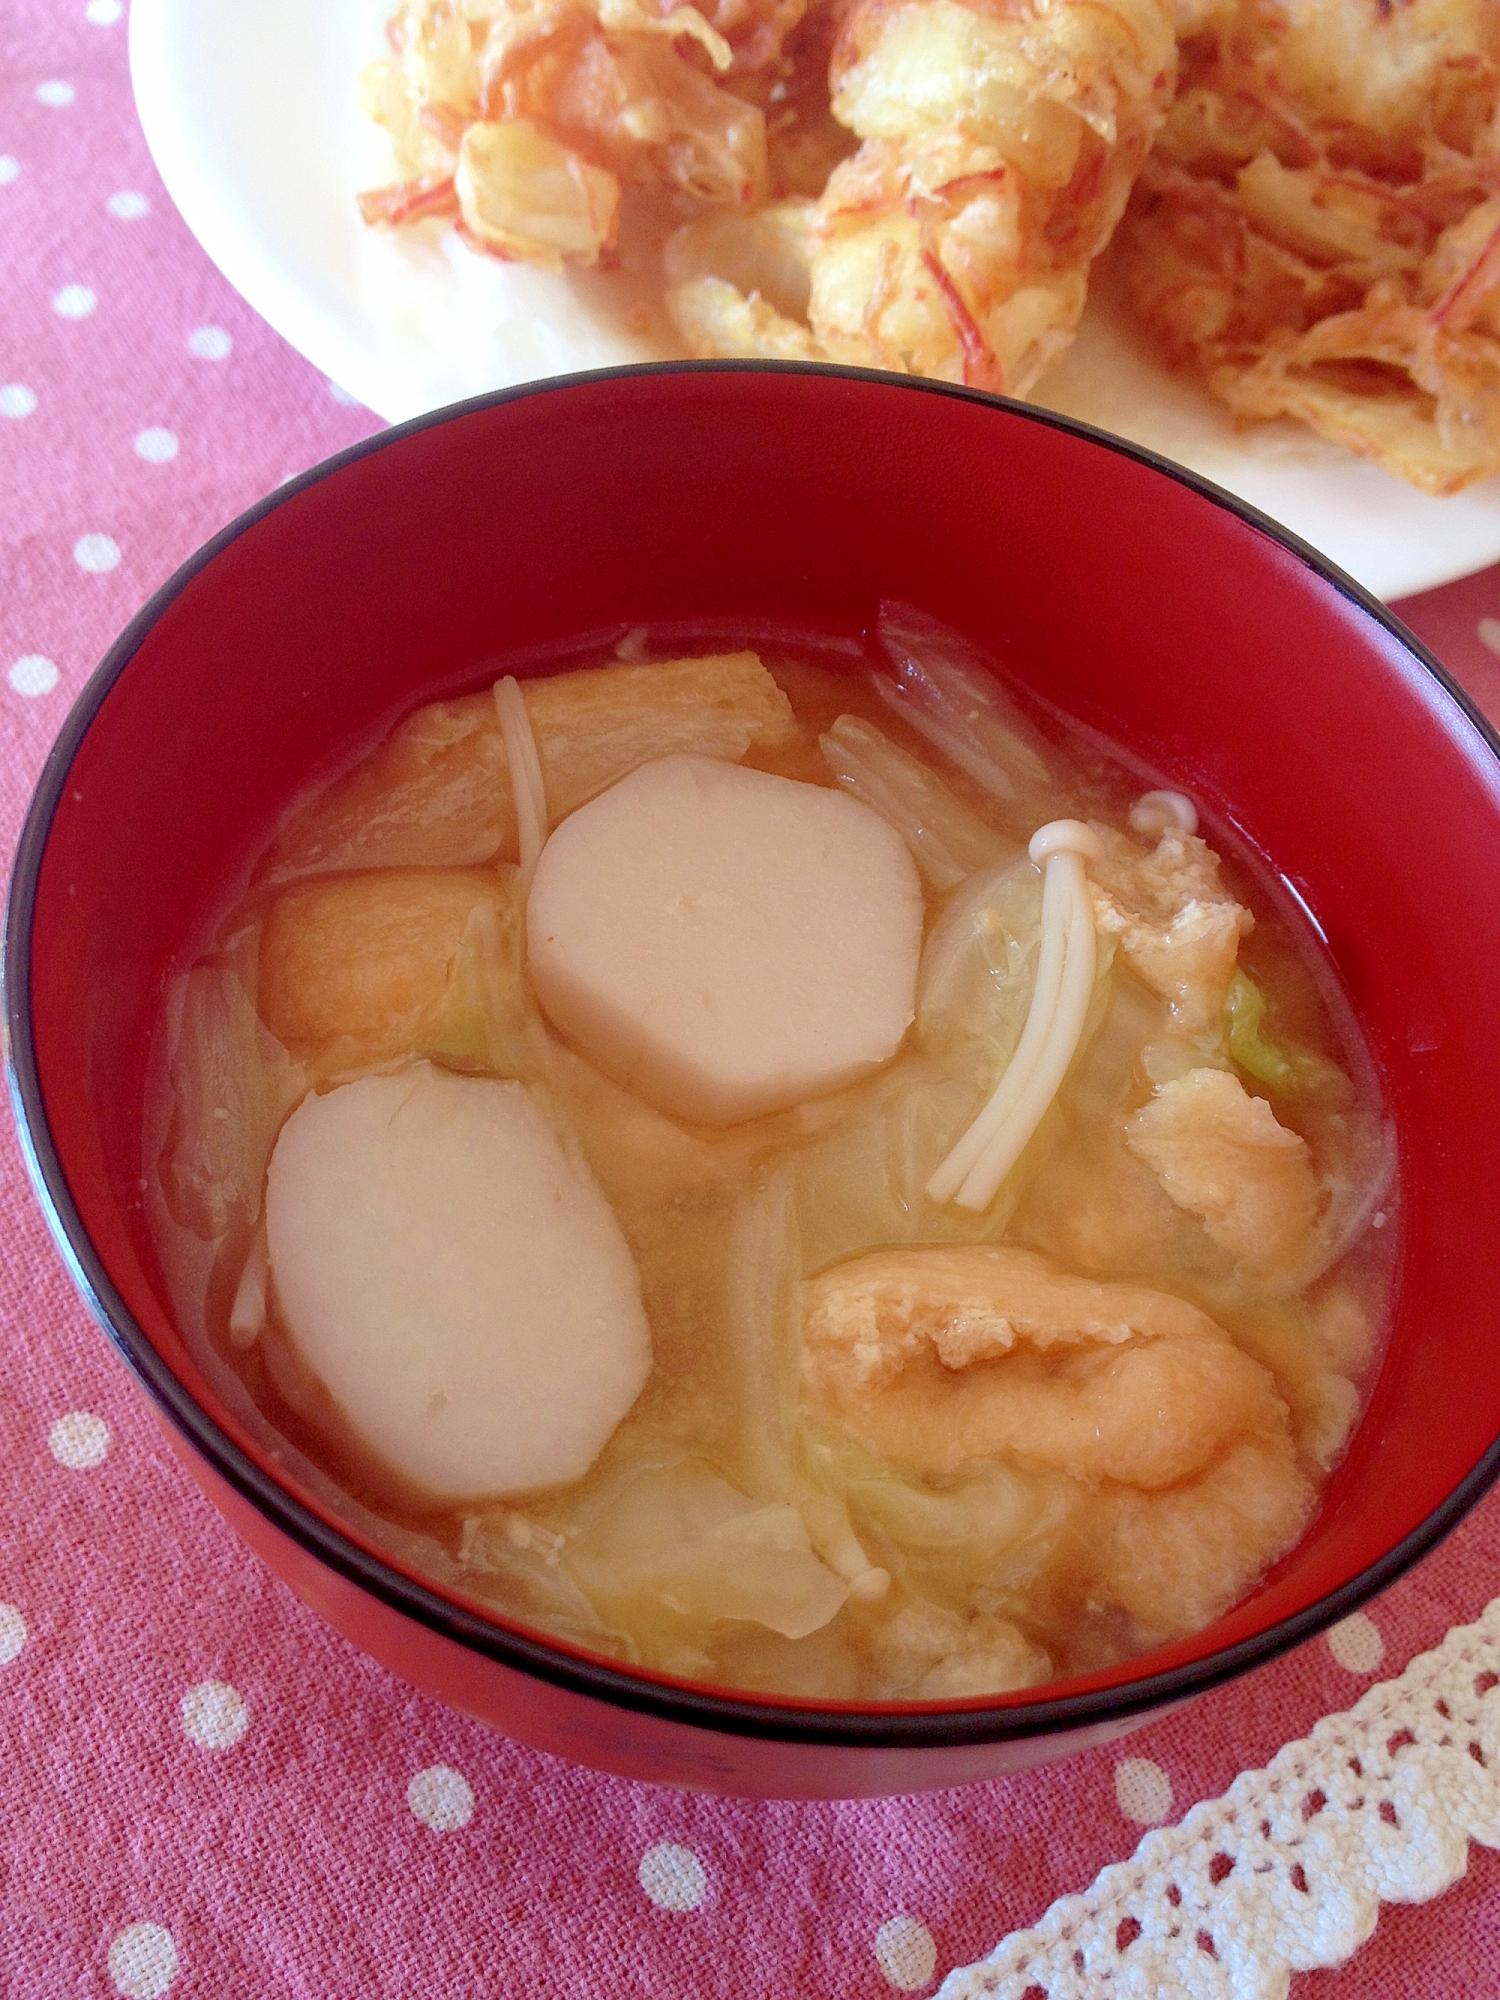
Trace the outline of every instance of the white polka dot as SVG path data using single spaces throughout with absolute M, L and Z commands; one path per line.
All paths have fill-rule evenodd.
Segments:
M 96 1415 L 83 1411 L 74 1411 L 56 1420 L 48 1432 L 48 1449 L 59 1464 L 71 1470 L 90 1470 L 101 1464 L 108 1455 L 110 1434 L 107 1423 Z
M 707 1893 L 707 1877 L 701 1862 L 691 1849 L 670 1843 L 652 1845 L 642 1856 L 637 1872 L 639 1884 L 650 1901 L 659 1908 L 678 1913 L 690 1912 L 701 1907 Z
M 145 461 L 158 464 L 167 462 L 178 456 L 179 442 L 175 434 L 168 429 L 154 427 L 140 431 L 133 441 L 135 453 Z
M 876 1958 L 888 1983 L 901 1991 L 915 1991 L 929 1984 L 934 1976 L 936 1965 L 936 1945 L 925 1925 L 908 1916 L 898 1916 L 885 1922 L 876 1934 L 873 1947 Z
M 474 1812 L 474 1797 L 470 1786 L 462 1774 L 450 1767 L 438 1765 L 423 1770 L 414 1775 L 407 1788 L 407 1803 L 415 1817 L 434 1832 L 443 1833 L 461 1828 L 469 1822 Z
M 190 1739 L 202 1749 L 223 1750 L 236 1746 L 245 1734 L 249 1721 L 249 1710 L 241 1695 L 231 1684 L 210 1680 L 191 1688 L 181 1699 L 181 1717 L 184 1730 Z
M 17 1658 L 24 1646 L 27 1636 L 27 1625 L 24 1617 L 16 1606 L 6 1603 L 0 1603 L 0 1666 L 7 1666 Z
M 148 213 L 150 205 L 147 197 L 137 192 L 122 190 L 111 195 L 106 202 L 107 211 L 118 220 L 127 221 L 139 220 Z
M 189 337 L 188 343 L 189 351 L 197 358 L 215 362 L 225 360 L 232 351 L 233 343 L 232 336 L 224 329 L 212 325 L 196 329 Z
M 81 319 L 93 314 L 97 304 L 96 294 L 86 286 L 74 284 L 63 287 L 52 298 L 52 308 L 58 316 L 68 319 Z
M 121 559 L 119 547 L 112 538 L 101 533 L 92 533 L 81 537 L 74 543 L 73 554 L 75 562 L 86 571 L 97 574 L 107 573 L 117 567 Z
M 20 163 L 14 156 L 6 155 L 0 155 L 0 185 L 11 183 L 18 178 L 21 171 Z
M 118 1932 L 111 1945 L 108 1956 L 108 1968 L 117 1992 L 127 2000 L 158 2000 L 167 1993 L 176 1976 L 178 1965 L 176 1948 L 169 1932 L 158 1924 L 141 1921 Z
M 1368 1674 L 1378 1668 L 1384 1656 L 1384 1642 L 1378 1629 L 1371 1619 L 1363 1613 L 1355 1613 L 1332 1627 L 1326 1635 L 1329 1649 L 1337 1663 L 1351 1673 Z
M 37 86 L 34 93 L 36 101 L 46 106 L 57 108 L 67 107 L 74 102 L 76 94 L 74 87 L 65 80 L 46 80 Z
M 50 659 L 40 655 L 26 655 L 16 660 L 9 669 L 8 676 L 9 684 L 16 693 L 30 697 L 45 695 L 55 688 L 60 677 L 58 668 Z
M 30 697 L 45 695 L 55 688 L 60 677 L 58 668 L 50 659 L 40 655 L 27 655 L 15 660 L 8 672 L 9 685 L 19 694 Z
M 1171 1808 L 1173 1796 L 1171 1783 L 1167 1773 L 1155 1761 L 1139 1758 L 1125 1758 L 1116 1767 L 1114 1781 L 1117 1801 L 1123 1815 L 1143 1825 L 1152 1825 L 1164 1820 Z
M 28 387 L 18 383 L 0 384 L 0 416 L 19 419 L 30 415 L 37 407 L 36 393 Z
M 1478 620 L 1477 635 L 1482 643 L 1493 652 L 1500 654 L 1500 619 L 1488 617 Z
M 114 25 L 121 17 L 123 10 L 122 0 L 89 0 L 84 13 L 91 24 L 101 26 Z

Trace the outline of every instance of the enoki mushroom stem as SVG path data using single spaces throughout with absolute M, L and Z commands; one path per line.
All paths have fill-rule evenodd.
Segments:
M 880 1601 L 889 1591 L 892 1580 L 889 1570 L 871 1564 L 850 1523 L 846 1507 L 831 1495 L 810 1495 L 800 1503 L 799 1511 L 814 1547 L 824 1563 L 848 1583 L 850 1595 L 856 1602 L 869 1604 Z
M 1033 835 L 1028 851 L 1033 862 L 1044 869 L 1041 949 L 1030 1007 L 1018 1045 L 993 1094 L 930 1179 L 925 1192 L 933 1202 L 953 1201 L 975 1213 L 987 1207 L 1037 1128 L 1066 1075 L 1081 1037 L 1093 989 L 1096 961 L 1094 915 L 1083 862 L 1103 856 L 1102 844 L 1090 828 L 1076 820 L 1049 822 Z
M 493 694 L 506 754 L 517 816 L 520 869 L 525 887 L 529 889 L 548 829 L 545 789 L 535 739 L 519 685 L 514 676 L 505 676 L 494 684 Z

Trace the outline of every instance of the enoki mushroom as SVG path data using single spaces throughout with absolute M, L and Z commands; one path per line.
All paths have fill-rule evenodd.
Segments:
M 1192 836 L 1198 829 L 1198 813 L 1193 801 L 1183 793 L 1170 790 L 1154 790 L 1143 794 L 1132 807 L 1129 816 L 1129 824 L 1137 834 L 1158 837 L 1173 827 Z
M 515 677 L 507 675 L 495 683 L 493 693 L 506 753 L 517 816 L 520 869 L 525 886 L 529 889 L 548 829 L 545 789 L 535 740 L 521 690 Z
M 987 1207 L 1043 1118 L 1068 1070 L 1081 1037 L 1093 989 L 1096 961 L 1095 924 L 1084 861 L 1102 858 L 1103 844 L 1087 825 L 1072 819 L 1046 823 L 1033 836 L 1027 849 L 1033 862 L 1044 869 L 1041 948 L 1030 1008 L 1016 1049 L 992 1096 L 928 1181 L 926 1193 L 933 1202 L 950 1201 L 976 1212 Z

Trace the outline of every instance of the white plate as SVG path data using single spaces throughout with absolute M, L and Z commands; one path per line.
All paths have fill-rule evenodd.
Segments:
M 143 130 L 166 186 L 198 239 L 232 284 L 294 346 L 341 387 L 393 422 L 482 391 L 582 368 L 669 357 L 677 350 L 631 257 L 620 274 L 568 279 L 470 254 L 441 229 L 399 233 L 366 229 L 356 213 L 355 192 L 391 177 L 385 141 L 355 104 L 356 69 L 383 49 L 383 23 L 395 0 L 134 0 L 130 20 L 130 67 Z M 1384 598 L 1395 599 L 1475 571 L 1500 559 L 1500 479 L 1448 500 L 1433 500 L 1288 421 L 1237 433 L 1206 393 L 1166 372 L 1122 329 L 1093 307 L 1073 348 L 1034 399 L 1147 446 L 1209 478 L 1283 522 Z

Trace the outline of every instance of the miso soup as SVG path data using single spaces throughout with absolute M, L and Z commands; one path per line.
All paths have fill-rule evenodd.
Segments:
M 1382 1343 L 1395 1209 L 1393 1149 L 1368 1055 L 1306 922 L 1182 790 L 1000 679 L 962 638 L 898 605 L 859 643 L 642 634 L 417 707 L 289 811 L 184 959 L 157 1032 L 146 1175 L 157 1237 L 182 1323 L 220 1384 L 296 1475 L 403 1559 L 513 1620 L 621 1661 L 727 1687 L 820 1698 L 935 1700 L 1017 1689 L 1110 1665 L 1213 1622 L 1301 1539 L 1358 1418 Z

